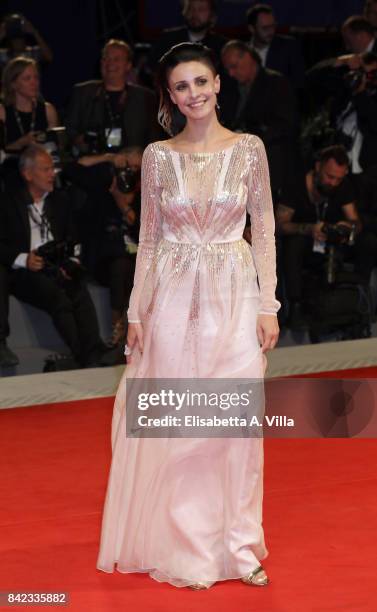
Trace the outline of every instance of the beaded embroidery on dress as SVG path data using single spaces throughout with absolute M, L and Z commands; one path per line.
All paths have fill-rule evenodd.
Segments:
M 232 146 L 219 152 L 186 154 L 172 150 L 162 142 L 149 145 L 143 155 L 141 227 L 134 282 L 128 312 L 129 320 L 142 320 L 144 340 L 143 355 L 137 349 L 121 380 L 115 401 L 112 425 L 112 459 L 103 517 L 101 541 L 97 567 L 105 572 L 146 572 L 155 579 L 180 587 L 202 581 L 211 586 L 215 581 L 244 577 L 267 556 L 262 521 L 263 475 L 263 439 L 175 438 L 126 438 L 126 378 L 263 378 L 266 364 L 256 334 L 257 313 L 276 313 L 281 305 L 275 298 L 276 285 L 274 219 L 265 148 L 258 137 L 246 133 Z M 247 210 L 251 215 L 252 247 L 242 238 Z

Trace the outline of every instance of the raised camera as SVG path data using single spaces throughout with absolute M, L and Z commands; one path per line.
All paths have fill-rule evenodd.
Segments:
M 137 185 L 139 173 L 135 171 L 127 166 L 123 168 L 116 168 L 115 171 L 116 180 L 119 191 L 126 194 L 134 191 Z

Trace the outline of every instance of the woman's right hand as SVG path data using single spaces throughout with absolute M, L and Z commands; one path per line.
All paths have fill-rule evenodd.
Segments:
M 137 345 L 141 354 L 143 351 L 143 330 L 142 323 L 128 323 L 127 346 L 131 349 L 132 353 L 133 353 Z M 126 356 L 126 363 L 132 363 L 133 354 Z

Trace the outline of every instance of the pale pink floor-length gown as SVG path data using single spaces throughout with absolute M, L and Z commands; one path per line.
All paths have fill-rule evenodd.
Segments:
M 121 380 L 115 401 L 112 426 L 112 461 L 104 509 L 100 547 L 97 568 L 106 572 L 145 572 L 158 581 L 180 587 L 203 581 L 209 586 L 216 581 L 239 578 L 249 573 L 268 555 L 262 523 L 263 473 L 263 439 L 256 438 L 126 438 L 126 378 L 263 378 L 266 364 L 256 334 L 257 313 L 276 313 L 281 305 L 275 298 L 276 282 L 274 220 L 266 155 L 262 141 L 254 135 L 243 134 L 234 145 L 215 153 L 181 153 L 172 150 L 162 142 L 149 145 L 143 155 L 141 225 L 134 284 L 128 311 L 129 321 L 142 320 L 144 335 L 144 350 L 142 356 L 137 349 Z M 247 209 L 251 217 L 252 247 L 242 238 Z

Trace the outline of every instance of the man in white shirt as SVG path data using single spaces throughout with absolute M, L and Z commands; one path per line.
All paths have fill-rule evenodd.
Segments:
M 0 264 L 2 271 L 6 270 L 9 291 L 18 298 L 48 312 L 51 316 L 58 331 L 71 351 L 78 365 L 84 367 L 100 365 L 105 347 L 99 335 L 98 322 L 94 306 L 85 283 L 79 276 L 79 264 L 76 258 L 77 252 L 70 253 L 61 261 L 58 257 L 55 265 L 37 251 L 54 240 L 56 243 L 69 245 L 77 243 L 77 234 L 70 201 L 66 191 L 54 189 L 54 171 L 53 160 L 43 147 L 33 144 L 20 156 L 20 169 L 25 185 L 18 190 L 4 194 L 0 206 Z M 5 340 L 8 332 L 7 313 L 3 305 L 0 309 L 0 331 L 5 329 Z M 0 288 L 0 292 L 4 295 L 4 288 Z

